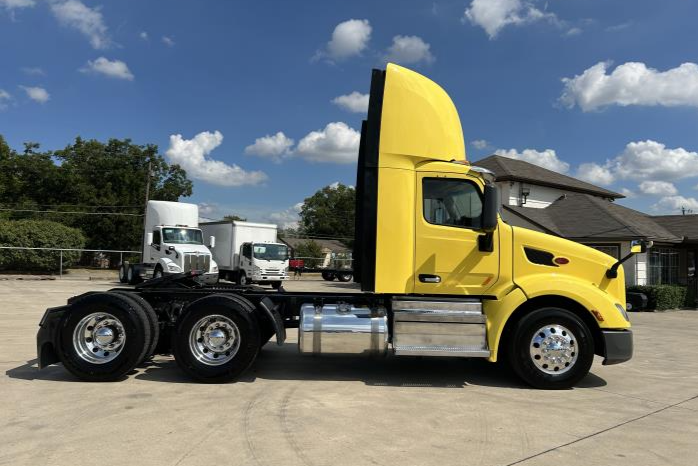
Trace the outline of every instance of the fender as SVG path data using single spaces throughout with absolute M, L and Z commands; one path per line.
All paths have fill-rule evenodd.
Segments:
M 275 330 L 277 345 L 281 347 L 284 343 L 286 338 L 286 332 L 284 324 L 278 309 L 268 297 L 264 297 L 259 303 L 259 307 L 272 324 Z
M 161 266 L 163 271 L 165 274 L 172 273 L 180 273 L 181 271 L 181 267 L 173 260 L 172 259 L 163 257 L 164 258 L 159 258 L 157 264 Z M 168 269 L 168 264 L 173 264 L 177 266 L 177 270 L 170 271 L 169 267 Z
M 548 274 L 537 274 L 527 276 L 516 280 L 517 285 L 521 288 L 528 299 L 549 295 L 563 296 L 577 302 L 591 313 L 600 328 L 613 329 L 624 329 L 629 328 L 630 324 L 616 306 L 617 303 L 624 307 L 625 303 L 620 303 L 612 295 L 605 292 L 592 284 L 581 280 L 571 275 L 560 275 L 552 277 Z

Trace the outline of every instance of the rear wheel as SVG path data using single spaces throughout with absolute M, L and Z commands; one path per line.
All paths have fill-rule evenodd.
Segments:
M 124 284 L 128 282 L 127 273 L 127 271 L 128 263 L 124 263 L 119 266 L 118 274 L 120 283 Z
M 537 310 L 526 315 L 515 325 L 509 345 L 508 360 L 515 372 L 527 383 L 537 388 L 546 389 L 563 389 L 572 387 L 588 373 L 593 361 L 594 351 L 594 341 L 591 332 L 584 322 L 572 312 L 563 309 L 550 307 Z
M 72 303 L 70 311 L 63 316 L 59 324 L 58 355 L 65 368 L 79 378 L 88 381 L 113 381 L 121 379 L 139 363 L 143 360 L 151 342 L 150 327 L 146 316 L 142 309 L 132 301 L 114 293 L 94 293 L 78 299 Z
M 128 284 L 135 285 L 141 282 L 141 278 L 139 273 L 137 269 L 134 265 L 129 264 L 126 271 L 127 280 Z
M 352 277 L 352 274 L 350 273 L 340 273 L 336 275 L 338 276 L 337 277 L 340 282 L 347 282 L 351 281 Z
M 233 381 L 254 362 L 260 347 L 260 329 L 252 306 L 240 298 L 231 296 L 213 295 L 196 300 L 185 310 L 184 315 L 178 324 L 173 346 L 173 353 L 178 364 L 188 375 L 202 382 L 217 383 Z
M 145 314 L 149 325 L 151 337 L 151 341 L 143 360 L 145 360 L 152 356 L 159 341 L 159 323 L 157 315 L 151 305 L 141 296 L 135 293 L 130 293 L 128 292 L 115 290 L 109 292 L 118 295 L 128 300 L 131 300 L 135 306 L 139 306 Z
M 322 272 L 321 274 L 322 278 L 326 281 L 333 281 L 335 278 L 335 274 L 331 272 Z

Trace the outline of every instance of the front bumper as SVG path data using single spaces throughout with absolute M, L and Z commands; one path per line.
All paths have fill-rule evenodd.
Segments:
M 215 272 L 213 273 L 208 273 L 204 274 L 201 276 L 205 284 L 212 285 L 218 283 L 219 277 L 219 272 Z
M 41 369 L 55 363 L 59 362 L 59 358 L 56 350 L 58 329 L 61 317 L 70 306 L 61 306 L 47 309 L 39 324 L 39 330 L 36 337 L 38 367 Z
M 604 358 L 603 365 L 610 365 L 622 363 L 631 359 L 633 355 L 633 335 L 631 330 L 602 330 L 602 335 L 604 342 Z
M 249 278 L 255 282 L 271 282 L 287 280 L 289 279 L 289 275 L 253 275 Z

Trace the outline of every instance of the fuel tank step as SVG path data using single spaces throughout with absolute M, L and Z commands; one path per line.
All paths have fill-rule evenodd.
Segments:
M 392 301 L 393 319 L 393 350 L 396 355 L 415 356 L 486 357 L 490 356 L 486 335 L 486 318 L 482 311 L 482 302 L 478 300 L 402 300 L 396 299 Z

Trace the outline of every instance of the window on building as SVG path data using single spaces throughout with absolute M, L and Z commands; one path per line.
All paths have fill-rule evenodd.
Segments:
M 619 249 L 619 245 L 599 245 L 589 244 L 588 246 L 600 251 L 618 260 L 620 255 Z
M 679 251 L 669 248 L 653 247 L 648 251 L 649 264 L 648 268 L 649 274 L 649 285 L 671 284 L 670 285 L 678 284 L 679 278 Z
M 423 200 L 424 216 L 427 222 L 438 225 L 472 228 L 480 228 L 482 211 L 482 201 L 480 192 L 474 184 L 465 180 L 433 178 L 423 180 Z

